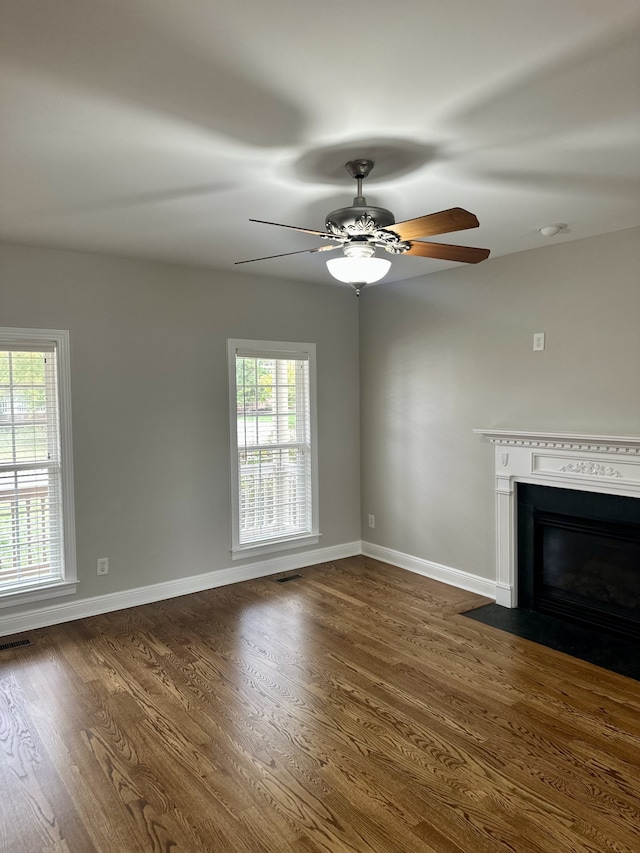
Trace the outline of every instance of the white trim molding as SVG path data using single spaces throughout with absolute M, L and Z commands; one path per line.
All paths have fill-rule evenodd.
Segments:
M 19 614 L 3 616 L 0 625 L 0 636 L 7 636 L 48 626 L 150 603 L 244 581 L 295 570 L 322 563 L 359 555 L 361 551 L 361 541 L 357 541 L 283 557 L 279 557 L 245 565 L 209 571 L 201 574 L 114 593 L 24 611 Z
M 640 498 L 640 437 L 588 435 L 489 429 L 474 429 L 475 433 L 483 436 L 495 446 L 496 556 L 496 603 L 509 607 L 517 607 L 516 522 L 516 506 L 515 483 L 524 482 L 561 488 L 612 494 Z
M 496 599 L 496 586 L 495 582 L 480 576 L 410 555 L 372 543 L 362 542 L 362 554 L 412 572 L 492 599 Z

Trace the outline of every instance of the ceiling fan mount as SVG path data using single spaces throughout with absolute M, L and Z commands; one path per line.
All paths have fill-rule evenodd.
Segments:
M 428 242 L 419 238 L 478 227 L 479 223 L 475 215 L 461 208 L 453 208 L 397 223 L 393 213 L 385 208 L 369 205 L 362 193 L 362 183 L 374 168 L 374 162 L 363 157 L 344 164 L 348 174 L 357 181 L 357 193 L 351 206 L 337 209 L 326 215 L 325 232 L 254 219 L 249 221 L 283 227 L 329 240 L 333 244 L 238 262 L 245 263 L 296 254 L 326 252 L 343 249 L 344 257 L 326 261 L 329 272 L 339 280 L 352 285 L 358 295 L 365 284 L 380 280 L 388 271 L 391 262 L 374 256 L 377 248 L 393 255 L 403 254 L 476 264 L 489 256 L 489 249 Z
M 352 178 L 359 180 L 365 179 L 369 174 L 375 165 L 373 161 L 366 159 L 357 159 L 355 160 L 349 161 L 345 164 L 345 168 Z

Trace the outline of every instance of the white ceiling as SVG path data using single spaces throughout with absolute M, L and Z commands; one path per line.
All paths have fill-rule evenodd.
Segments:
M 398 221 L 459 205 L 478 215 L 480 228 L 435 239 L 491 248 L 493 257 L 549 244 L 537 229 L 551 223 L 568 223 L 568 230 L 551 240 L 570 240 L 640 225 L 640 0 L 375 0 L 346 2 L 289 0 L 0 0 L 0 236 L 11 241 L 189 263 L 230 270 L 236 260 L 318 246 L 313 236 L 248 222 L 249 217 L 320 229 L 329 210 L 350 204 L 356 187 L 342 167 L 351 157 L 371 157 L 377 164 L 364 189 L 369 203 L 392 208 Z M 234 268 L 246 272 L 313 282 L 331 282 L 322 255 L 301 255 Z M 394 259 L 389 281 L 449 268 L 448 262 L 406 257 Z

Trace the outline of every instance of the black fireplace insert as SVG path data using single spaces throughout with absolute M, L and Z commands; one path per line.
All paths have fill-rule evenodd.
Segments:
M 519 483 L 517 487 L 518 575 L 518 607 L 566 619 L 634 639 L 640 639 L 640 498 Z

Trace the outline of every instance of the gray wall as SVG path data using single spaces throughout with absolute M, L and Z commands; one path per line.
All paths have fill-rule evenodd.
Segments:
M 315 342 L 317 346 L 321 548 L 356 541 L 360 538 L 359 504 L 358 305 L 352 290 L 336 286 L 318 287 L 244 275 L 62 251 L 0 245 L 0 326 L 66 329 L 70 330 L 78 574 L 81 582 L 76 600 L 239 565 L 230 558 L 230 480 L 228 390 L 226 343 L 228 337 Z M 110 574 L 96 577 L 96 557 L 110 558 Z M 20 612 L 12 608 L 0 615 Z
M 362 522 L 363 540 L 487 578 L 495 579 L 493 447 L 472 433 L 472 429 L 492 427 L 602 434 L 640 434 L 640 230 L 635 229 L 577 241 L 552 245 L 466 267 L 365 290 L 360 301 Z M 546 332 L 546 351 L 532 352 L 532 334 Z M 376 514 L 376 530 L 367 529 L 367 514 Z

